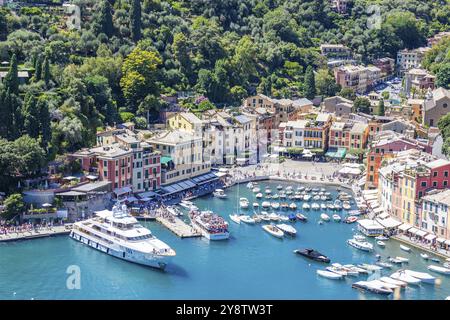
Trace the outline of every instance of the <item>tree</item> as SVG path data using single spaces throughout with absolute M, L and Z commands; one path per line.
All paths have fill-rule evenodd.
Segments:
M 443 87 L 449 89 L 450 89 L 450 62 L 449 62 L 440 66 L 436 75 L 436 85 L 439 87 Z
M 342 97 L 350 100 L 354 100 L 356 99 L 356 95 L 354 90 L 350 88 L 342 88 L 338 95 Z
M 357 97 L 354 102 L 353 105 L 353 112 L 361 112 L 363 113 L 370 114 L 370 106 L 371 106 L 370 102 L 367 98 L 363 97 Z
M 123 77 L 120 81 L 120 85 L 126 98 L 131 111 L 134 112 L 145 97 L 150 94 L 159 95 L 159 89 L 157 84 L 158 74 L 158 65 L 160 65 L 162 61 L 158 53 L 156 52 L 143 50 L 139 48 L 135 48 L 127 57 L 124 62 L 122 68 Z
M 112 14 L 112 8 L 110 3 L 109 0 L 102 0 L 99 7 L 99 12 L 97 17 L 97 21 L 96 21 L 100 27 L 100 32 L 105 34 L 108 38 L 112 37 L 114 33 L 114 28 Z
M 304 88 L 304 93 L 306 98 L 310 99 L 314 99 L 316 95 L 316 88 L 314 72 L 312 67 L 308 66 L 306 69 L 305 73 Z
M 336 84 L 335 79 L 330 73 L 327 69 L 320 69 L 317 73 L 316 82 L 315 80 L 318 93 L 324 97 L 328 97 L 335 96 L 338 91 L 340 90 L 340 85 Z
M 8 32 L 7 19 L 6 15 L 6 11 L 1 8 L 0 9 L 0 41 L 5 41 L 7 38 Z
M 37 107 L 37 100 L 33 92 L 28 92 L 25 98 L 25 101 L 23 105 L 21 113 L 22 113 L 24 132 L 33 138 L 37 138 L 39 134 L 39 111 Z
M 6 198 L 4 202 L 5 208 L 5 210 L 1 215 L 3 219 L 10 220 L 15 218 L 19 215 L 23 213 L 24 213 L 25 207 L 25 206 L 22 195 L 18 193 L 14 193 L 16 194 L 12 194 Z
M 49 87 L 51 77 L 50 72 L 50 70 L 49 61 L 47 57 L 45 57 L 44 60 L 42 67 L 42 78 L 44 81 L 47 88 Z
M 42 64 L 42 56 L 40 55 L 38 55 L 37 59 L 36 57 L 36 62 L 34 66 L 35 67 L 34 80 L 36 81 L 40 81 L 42 78 L 42 69 L 43 71 Z
M 6 89 L 10 91 L 11 94 L 15 94 L 18 95 L 19 93 L 19 88 L 18 69 L 18 65 L 16 53 L 11 57 L 10 66 L 7 74 L 4 80 L 4 85 Z
M 382 98 L 379 102 L 377 110 L 377 115 L 382 116 L 386 115 L 385 114 L 385 106 L 384 101 Z
M 137 42 L 141 39 L 141 0 L 131 0 L 131 5 L 129 17 L 130 17 L 130 23 L 129 21 L 130 26 L 131 36 L 134 41 Z

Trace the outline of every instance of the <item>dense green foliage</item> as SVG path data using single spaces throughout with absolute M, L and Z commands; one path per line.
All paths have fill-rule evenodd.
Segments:
M 49 7 L 23 7 L 14 13 L 4 8 L 0 9 L 0 61 L 11 61 L 9 67 L 11 71 L 0 88 L 0 110 L 3 120 L 0 124 L 0 137 L 13 141 L 23 134 L 29 135 L 48 155 L 48 159 L 65 152 L 71 152 L 94 143 L 97 128 L 120 121 L 133 120 L 141 127 L 154 120 L 165 104 L 160 98 L 160 94 L 169 95 L 182 91 L 206 96 L 208 100 L 196 103 L 188 100 L 183 103 L 196 112 L 226 105 L 237 106 L 245 96 L 258 92 L 279 98 L 329 96 L 339 93 L 348 98 L 355 99 L 354 91 L 339 88 L 334 82 L 332 73 L 327 69 L 325 58 L 320 55 L 319 45 L 324 42 L 346 44 L 355 54 L 355 58 L 365 63 L 384 56 L 394 57 L 399 49 L 424 45 L 427 37 L 447 29 L 449 24 L 449 1 L 433 0 L 349 0 L 349 15 L 341 15 L 331 10 L 329 1 L 319 0 L 75 0 L 82 10 L 81 29 L 67 30 L 65 15 Z M 448 85 L 448 43 L 429 55 L 427 67 L 436 72 L 439 84 Z M 371 16 L 366 10 L 371 3 L 380 6 L 381 23 L 379 28 L 370 28 Z M 16 70 L 28 70 L 31 76 L 27 84 L 20 84 Z
M 442 153 L 445 155 L 450 156 L 450 113 L 439 119 L 438 124 L 438 128 L 440 129 L 442 138 L 443 138 Z

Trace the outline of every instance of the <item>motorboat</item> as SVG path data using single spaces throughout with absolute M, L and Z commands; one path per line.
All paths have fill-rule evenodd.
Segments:
M 327 214 L 323 213 L 320 215 L 320 217 L 322 220 L 327 222 L 330 221 L 330 218 Z
M 375 238 L 375 239 L 381 241 L 385 241 L 389 240 L 389 237 L 383 236 L 385 235 L 381 235 L 376 237 Z
M 440 259 L 439 259 L 435 257 L 431 257 L 431 259 L 430 260 L 436 263 L 440 263 Z
M 290 215 L 289 213 L 288 220 L 292 222 L 296 222 L 297 220 L 297 218 L 295 214 L 293 213 L 291 213 Z
M 349 216 L 345 218 L 344 222 L 350 224 L 355 222 L 359 219 L 357 217 L 353 216 Z
M 240 221 L 241 221 L 247 224 L 254 224 L 256 223 L 255 219 L 254 219 L 251 217 L 247 215 L 240 215 L 239 217 Z
M 284 232 L 276 227 L 277 226 L 271 225 L 265 225 L 261 227 L 267 232 L 273 236 L 279 238 L 283 238 L 284 236 Z
M 259 203 L 256 202 L 252 202 L 254 203 L 252 204 L 254 208 L 259 208 Z
M 348 276 L 359 276 L 359 272 L 358 269 L 360 268 L 353 267 L 355 266 L 349 267 L 344 266 L 339 263 L 333 263 L 332 266 L 333 267 L 343 271 L 347 273 L 345 274 Z M 330 269 L 329 271 L 331 271 Z
M 299 186 L 295 189 L 300 192 L 301 192 L 305 190 L 305 187 L 301 186 Z
M 297 213 L 296 216 L 296 218 L 300 221 L 306 222 L 307 221 L 307 217 L 304 215 L 300 213 Z
M 429 259 L 429 255 L 424 253 L 421 253 L 420 255 L 424 260 L 428 260 Z
M 290 220 L 289 217 L 288 217 L 284 215 L 280 215 L 282 214 L 278 215 L 279 216 L 279 220 L 282 221 L 289 221 Z
M 248 182 L 250 183 L 247 183 L 246 187 L 250 189 L 255 188 L 253 187 L 257 185 L 252 182 Z
M 286 199 L 286 194 L 282 193 L 280 193 L 280 199 Z
M 328 266 L 330 267 L 326 267 L 326 270 L 343 276 L 347 276 L 347 272 L 341 268 L 340 268 L 333 266 Z
M 240 216 L 237 214 L 230 214 L 229 216 L 232 221 L 238 224 L 240 224 L 241 220 L 240 221 Z
M 389 258 L 389 261 L 396 264 L 408 263 L 409 261 L 409 259 L 401 257 L 398 257 L 398 256 L 394 258 Z
M 341 220 L 341 216 L 340 216 L 337 214 L 333 214 L 332 217 L 335 222 L 340 222 Z
M 305 210 L 309 210 L 310 209 L 310 205 L 307 203 L 303 203 L 302 208 Z
M 312 203 L 311 208 L 311 209 L 315 210 L 319 210 L 320 209 L 320 205 L 317 203 Z
M 263 208 L 269 208 L 271 206 L 270 202 L 266 201 L 263 201 L 261 205 L 262 205 Z
M 310 195 L 307 194 L 303 196 L 303 200 L 305 201 L 309 201 L 311 199 L 311 195 Z
M 334 272 L 332 272 L 324 270 L 317 270 L 316 273 L 320 276 L 324 277 L 325 278 L 336 280 L 342 279 L 343 277 L 343 276 Z
M 382 276 L 379 280 L 384 282 L 387 283 L 396 285 L 402 288 L 405 288 L 407 285 L 407 283 L 403 281 L 398 280 L 385 276 L 383 278 Z
M 397 289 L 401 287 L 397 285 L 396 284 L 388 283 L 382 281 L 378 279 L 377 279 L 369 281 L 371 284 L 381 286 L 386 287 L 392 290 L 396 290 Z
M 280 220 L 280 216 L 275 213 L 271 213 L 270 215 L 269 213 L 269 217 L 271 221 L 278 221 Z
M 434 284 L 436 280 L 436 277 L 424 272 L 419 272 L 411 270 L 404 270 L 404 272 L 408 275 L 418 279 L 425 283 L 427 283 Z
M 276 199 L 275 200 L 279 199 L 279 195 L 278 194 L 274 194 L 272 197 L 272 199 Z
M 326 210 L 327 209 L 327 205 L 325 203 L 321 203 L 320 206 L 320 207 L 322 210 Z
M 297 209 L 297 205 L 295 203 L 291 203 L 289 206 L 290 209 L 295 210 Z
M 308 248 L 304 249 L 298 249 L 294 250 L 294 253 L 301 255 L 307 258 L 311 259 L 315 261 L 326 263 L 330 263 L 331 260 L 326 256 L 316 250 Z
M 396 280 L 402 281 L 412 285 L 419 285 L 421 282 L 421 280 L 414 277 L 410 275 L 406 274 L 404 270 L 399 270 L 391 275 L 390 277 Z
M 327 209 L 332 210 L 336 209 L 335 208 L 335 207 L 332 203 L 328 203 L 327 205 Z
M 371 273 L 367 270 L 363 268 L 361 268 L 351 264 L 345 264 L 347 265 L 343 265 L 343 267 L 353 270 L 359 273 L 360 274 L 367 274 Z
M 297 232 L 297 230 L 293 227 L 291 225 L 285 224 L 278 224 L 275 226 L 286 234 L 292 236 L 296 236 Z
M 377 241 L 377 245 L 384 248 L 386 245 L 386 243 L 382 241 Z
M 349 202 L 348 201 L 344 201 L 342 205 L 342 208 L 346 210 L 350 210 L 351 208 L 351 206 Z
M 309 192 L 307 193 L 311 192 L 312 188 L 308 187 L 306 187 L 305 190 L 305 192 Z
M 347 242 L 349 245 L 360 250 L 365 251 L 372 251 L 373 249 L 373 245 L 370 243 L 366 241 L 359 241 L 355 239 L 348 239 Z
M 263 198 L 263 194 L 261 193 L 257 193 L 256 196 L 256 198 L 260 199 Z
M 281 209 L 285 209 L 289 208 L 289 207 L 288 203 L 284 202 L 283 201 L 280 205 Z
M 224 190 L 222 189 L 217 189 L 213 192 L 213 196 L 219 198 L 223 199 L 226 198 L 227 198 L 227 196 Z
M 315 201 L 320 201 L 320 196 L 319 195 L 315 195 L 315 197 L 314 195 L 312 199 Z
M 183 212 L 179 210 L 179 209 L 174 206 L 168 206 L 167 205 L 166 210 L 174 216 L 182 216 L 183 214 Z
M 404 245 L 400 245 L 400 249 L 404 250 L 403 251 L 409 252 L 412 250 L 410 248 Z
M 260 193 L 261 189 L 258 187 L 256 187 L 252 189 L 252 192 L 255 193 Z
M 359 234 L 355 234 L 353 237 L 353 239 L 356 239 L 358 241 L 366 241 L 366 237 L 363 235 Z
M 278 185 L 276 188 L 278 189 L 276 190 L 282 190 L 283 188 L 283 186 L 282 185 Z
M 271 189 L 265 189 L 265 193 L 267 194 L 271 194 L 272 193 Z
M 246 209 L 249 207 L 249 202 L 247 198 L 240 198 L 239 203 L 241 208 Z
M 377 265 L 362 263 L 364 264 L 358 264 L 357 266 L 366 270 L 369 272 L 374 272 L 382 270 L 382 267 Z
M 267 222 L 271 220 L 268 213 L 262 213 L 261 216 L 261 220 L 266 221 L 267 221 Z
M 429 265 L 427 268 L 432 271 L 443 274 L 448 275 L 450 275 L 450 269 L 448 268 L 433 265 Z
M 320 198 L 321 201 L 325 201 L 329 198 L 325 195 L 321 195 Z
M 294 199 L 299 201 L 302 200 L 303 200 L 303 195 L 297 194 L 299 195 L 294 195 Z
M 314 192 L 318 192 L 321 190 L 317 187 L 315 187 L 311 190 Z
M 252 215 L 252 217 L 255 221 L 257 223 L 261 222 L 262 219 L 261 215 L 259 215 L 255 213 L 256 214 Z
M 367 281 L 359 281 L 352 284 L 352 288 L 360 289 L 374 293 L 386 295 L 389 295 L 393 293 L 393 290 L 386 286 L 378 284 L 380 283 L 375 283 Z
M 272 202 L 271 205 L 272 208 L 276 210 L 280 208 L 280 204 L 277 202 Z
M 393 265 L 389 263 L 385 262 L 377 261 L 379 262 L 374 263 L 377 265 L 383 268 L 390 269 L 394 266 Z

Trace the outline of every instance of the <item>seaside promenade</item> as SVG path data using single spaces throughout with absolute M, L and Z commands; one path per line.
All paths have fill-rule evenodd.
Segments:
M 46 228 L 42 228 L 38 230 L 34 229 L 29 230 L 20 232 L 10 232 L 6 234 L 0 234 L 0 242 L 4 242 L 22 240 L 34 239 L 39 238 L 52 236 L 69 234 L 71 229 L 68 224 L 63 226 L 55 226 Z

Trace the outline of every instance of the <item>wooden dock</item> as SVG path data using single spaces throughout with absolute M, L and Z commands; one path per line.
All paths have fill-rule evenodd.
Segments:
M 173 216 L 170 216 L 170 218 L 166 218 L 162 216 L 157 216 L 156 220 L 178 236 L 182 238 L 200 237 L 201 235 L 200 233 L 191 226 L 187 224 L 177 217 Z
M 0 242 L 16 241 L 21 240 L 27 240 L 40 238 L 53 236 L 58 235 L 65 235 L 69 234 L 71 230 L 70 229 L 66 229 L 65 226 L 55 226 L 50 230 L 40 230 L 37 232 L 33 230 L 33 231 L 22 232 L 18 233 L 10 233 L 6 235 L 3 235 L 5 234 L 0 235 Z

